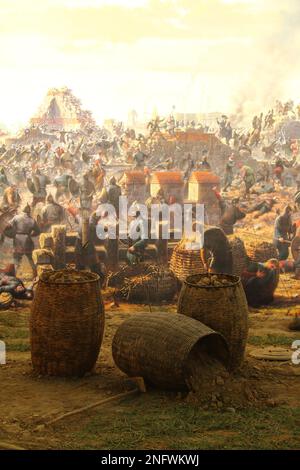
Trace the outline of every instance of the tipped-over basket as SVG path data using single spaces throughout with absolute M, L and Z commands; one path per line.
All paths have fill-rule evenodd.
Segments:
M 189 388 L 190 371 L 197 369 L 197 361 L 200 356 L 214 359 L 223 366 L 227 366 L 229 358 L 228 346 L 223 336 L 195 320 L 181 315 L 169 313 L 142 313 L 134 315 L 124 322 L 118 329 L 113 340 L 112 349 L 113 357 L 116 364 L 123 372 L 132 377 L 142 376 L 147 382 L 161 388 L 171 390 L 184 390 Z
M 214 278 L 224 283 L 218 282 L 215 283 L 221 285 L 205 285 L 201 284 L 211 275 L 205 274 L 200 274 L 189 276 L 183 284 L 179 297 L 177 312 L 193 318 L 203 323 L 224 336 L 229 346 L 230 354 L 230 368 L 235 369 L 240 365 L 243 359 L 245 350 L 248 331 L 248 307 L 246 297 L 239 277 L 225 274 L 213 274 Z
M 99 276 L 86 271 L 63 270 L 43 273 L 39 280 L 32 305 L 30 323 L 31 347 L 31 354 L 33 369 L 41 375 L 68 376 L 81 376 L 92 370 L 97 360 L 102 340 L 104 328 L 104 306 L 101 298 Z

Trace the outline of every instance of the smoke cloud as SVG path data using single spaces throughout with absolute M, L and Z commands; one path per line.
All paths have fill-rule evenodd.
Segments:
M 288 0 L 284 2 L 278 0 L 273 2 L 274 8 L 278 7 L 280 18 L 279 25 L 274 26 L 275 30 L 270 36 L 255 44 L 257 58 L 248 79 L 243 84 L 234 98 L 235 118 L 236 124 L 246 124 L 247 117 L 265 110 L 272 108 L 277 100 L 286 100 L 292 97 L 292 92 L 289 88 L 289 84 L 291 80 L 295 80 L 300 71 L 300 63 L 299 59 L 300 55 L 300 4 L 299 0 Z

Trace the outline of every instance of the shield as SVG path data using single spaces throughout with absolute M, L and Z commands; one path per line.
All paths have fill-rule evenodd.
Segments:
M 84 163 L 89 164 L 90 160 L 90 156 L 85 152 L 82 152 L 82 161 L 83 159 Z
M 35 189 L 35 193 L 39 193 L 41 188 L 40 183 L 40 178 L 39 180 L 38 176 L 34 175 L 33 178 L 33 184 Z
M 35 193 L 35 187 L 33 182 L 31 178 L 27 178 L 27 182 L 26 180 L 28 190 L 33 194 Z
M 17 211 L 15 209 L 11 209 L 7 211 L 2 213 L 0 211 L 0 233 L 1 235 L 4 231 L 10 220 L 13 218 Z
M 74 178 L 71 178 L 68 183 L 68 188 L 73 197 L 77 197 L 79 195 L 79 191 L 80 187 L 79 185 Z
M 61 159 L 63 163 L 70 162 L 72 161 L 72 157 L 69 151 L 67 151 L 63 153 L 61 157 Z

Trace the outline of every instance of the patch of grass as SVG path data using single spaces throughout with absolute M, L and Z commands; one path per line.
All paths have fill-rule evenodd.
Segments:
M 300 442 L 299 436 L 300 408 L 292 409 L 284 407 L 279 408 L 247 409 L 234 413 L 202 410 L 186 403 L 174 401 L 174 397 L 170 399 L 155 395 L 148 394 L 135 400 L 130 400 L 115 408 L 107 408 L 97 411 L 93 418 L 76 433 L 72 437 L 74 448 L 107 449 L 235 449 L 294 449 L 299 448 Z
M 9 328 L 5 327 L 7 328 L 1 328 L 0 331 L 0 339 L 5 340 L 9 338 L 21 339 L 25 339 L 29 337 L 29 333 L 28 329 L 22 328 Z
M 28 327 L 29 314 L 29 310 L 28 313 L 23 309 L 18 311 L 14 310 L 0 311 L 0 326 L 11 327 L 15 327 L 19 328 L 24 327 Z
M 29 342 L 7 342 L 6 347 L 7 351 L 10 352 L 26 352 L 30 351 L 30 346 Z
M 267 334 L 268 335 L 256 336 L 249 336 L 248 341 L 249 344 L 257 346 L 284 346 L 291 347 L 292 342 L 296 339 L 297 339 L 297 335 L 296 334 L 292 334 L 289 336 L 285 335 L 281 335 Z

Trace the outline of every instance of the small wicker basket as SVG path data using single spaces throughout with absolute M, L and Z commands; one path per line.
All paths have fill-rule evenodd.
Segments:
M 184 281 L 189 275 L 202 273 L 206 272 L 200 257 L 200 250 L 196 250 L 186 249 L 185 246 L 186 241 L 183 240 L 174 248 L 170 262 L 170 269 L 180 281 Z

